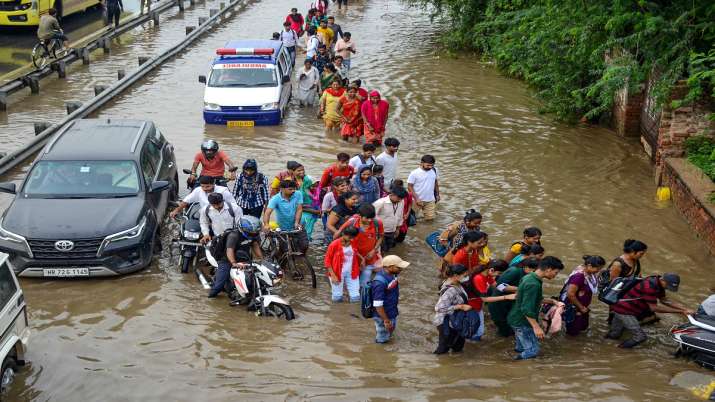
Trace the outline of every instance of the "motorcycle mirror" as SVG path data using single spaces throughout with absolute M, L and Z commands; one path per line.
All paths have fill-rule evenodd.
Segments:
M 183 173 L 189 175 L 187 174 L 191 174 L 191 170 L 189 169 L 183 169 L 183 171 L 182 169 Z

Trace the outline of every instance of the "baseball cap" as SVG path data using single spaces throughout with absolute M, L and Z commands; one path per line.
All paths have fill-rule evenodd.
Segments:
M 677 293 L 680 282 L 680 278 L 678 274 L 672 273 L 666 273 L 661 277 L 666 283 L 666 289 Z
M 395 265 L 401 268 L 405 268 L 410 265 L 410 263 L 401 259 L 401 258 L 395 255 L 388 255 L 383 258 L 382 263 L 383 266 L 390 266 Z

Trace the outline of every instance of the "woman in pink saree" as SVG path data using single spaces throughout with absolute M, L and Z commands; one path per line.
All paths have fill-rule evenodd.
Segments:
M 361 107 L 361 112 L 364 122 L 364 131 L 366 143 L 372 143 L 377 146 L 382 144 L 385 133 L 385 128 L 389 110 L 389 102 L 382 100 L 378 91 L 371 91 L 369 95 L 369 101 L 363 103 Z

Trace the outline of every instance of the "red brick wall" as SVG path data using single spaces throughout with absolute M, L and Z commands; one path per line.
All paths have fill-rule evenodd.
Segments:
M 617 93 L 614 104 L 611 123 L 613 128 L 619 135 L 629 137 L 636 137 L 640 135 L 640 121 L 643 99 L 644 101 L 644 94 L 642 88 L 639 92 L 629 91 L 626 86 Z
M 675 207 L 684 217 L 691 227 L 705 244 L 711 254 L 715 255 L 715 209 L 709 199 L 710 192 L 715 191 L 715 184 L 708 177 L 704 177 L 699 170 L 684 159 L 678 158 L 669 158 L 664 160 L 663 167 L 663 184 L 670 187 L 672 200 Z
M 698 134 L 711 135 L 715 130 L 715 122 L 708 120 L 708 114 L 712 113 L 707 106 L 701 103 L 697 103 L 691 106 L 674 109 L 668 107 L 664 107 L 661 115 L 658 143 L 655 160 L 656 166 L 660 166 L 664 158 L 675 157 L 683 157 L 685 152 L 684 145 L 684 141 L 689 137 Z

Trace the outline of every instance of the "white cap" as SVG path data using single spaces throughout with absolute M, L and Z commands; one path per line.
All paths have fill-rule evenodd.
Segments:
M 401 258 L 395 255 L 390 255 L 383 257 L 382 262 L 383 267 L 393 266 L 393 265 L 397 266 L 401 268 L 405 268 L 410 265 L 410 263 L 401 259 Z

